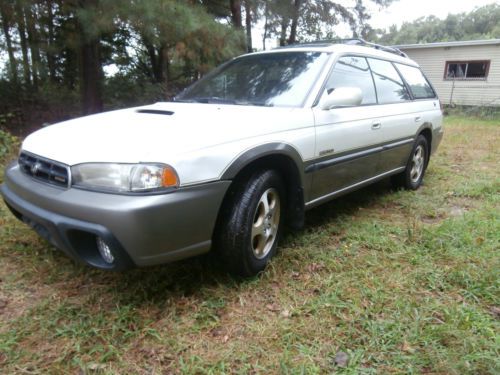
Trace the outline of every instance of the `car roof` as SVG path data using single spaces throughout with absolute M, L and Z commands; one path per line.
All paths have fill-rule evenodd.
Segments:
M 252 54 L 263 54 L 299 51 L 300 52 L 324 52 L 344 55 L 345 54 L 353 54 L 360 55 L 388 60 L 418 67 L 418 64 L 401 51 L 391 48 L 369 43 L 366 45 L 360 45 L 347 43 L 329 42 L 315 42 L 311 43 L 297 44 L 277 48 L 272 50 L 256 52 Z

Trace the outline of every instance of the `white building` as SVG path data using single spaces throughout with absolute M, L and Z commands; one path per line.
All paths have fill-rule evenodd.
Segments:
M 479 40 L 401 45 L 395 46 L 405 53 L 412 59 L 419 63 L 425 73 L 435 88 L 442 102 L 446 104 L 488 106 L 500 106 L 500 39 L 493 39 L 489 40 Z

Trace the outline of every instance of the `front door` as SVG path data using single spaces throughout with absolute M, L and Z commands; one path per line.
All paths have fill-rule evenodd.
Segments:
M 317 106 L 314 110 L 316 129 L 316 143 L 315 158 L 309 162 L 306 171 L 313 174 L 311 201 L 326 196 L 331 193 L 353 185 L 377 175 L 379 171 L 379 153 L 376 149 L 383 140 L 380 130 L 381 124 L 378 116 L 376 95 L 373 81 L 367 61 L 364 57 L 354 56 L 347 56 L 339 58 L 327 83 L 323 95 L 327 95 L 339 87 L 357 87 L 361 89 L 363 96 L 361 104 L 355 107 L 335 108 L 328 110 L 323 110 Z

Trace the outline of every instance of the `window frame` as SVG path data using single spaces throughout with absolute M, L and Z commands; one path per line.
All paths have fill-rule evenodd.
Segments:
M 482 59 L 480 60 L 446 60 L 444 69 L 443 80 L 448 81 L 487 81 L 491 64 L 491 60 Z M 447 75 L 448 69 L 450 64 L 467 64 L 466 71 L 467 72 L 469 63 L 486 63 L 485 76 L 476 78 L 472 77 L 448 77 Z
M 367 61 L 370 68 L 371 73 L 377 97 L 377 105 L 382 105 L 401 104 L 411 102 L 416 100 L 413 95 L 410 89 L 408 84 L 400 72 L 397 68 L 394 61 L 376 57 L 371 56 L 367 56 Z M 398 101 L 383 103 L 379 103 L 379 96 L 377 86 L 375 80 L 374 73 L 370 64 L 369 59 L 378 60 L 390 63 L 395 70 L 401 81 L 409 97 L 409 99 Z
M 355 57 L 361 57 L 365 58 L 369 66 L 368 58 L 377 59 L 391 63 L 400 77 L 410 97 L 409 100 L 387 103 L 379 103 L 378 95 L 372 70 L 370 66 L 370 72 L 372 77 L 372 81 L 374 85 L 377 102 L 372 104 L 362 104 L 355 107 L 375 106 L 384 105 L 401 104 L 420 101 L 438 100 L 438 95 L 436 89 L 428 78 L 424 73 L 421 67 L 417 65 L 417 66 L 404 62 L 387 59 L 377 56 L 354 52 L 345 52 L 340 54 L 332 53 L 332 60 L 328 69 L 328 72 L 323 80 L 319 90 L 316 94 L 311 107 L 313 108 L 319 105 L 328 81 L 333 73 L 336 64 L 340 58 L 352 56 Z M 397 67 L 396 63 L 398 64 L 405 65 L 419 69 L 434 93 L 434 97 L 430 98 L 415 98 L 412 93 L 408 84 Z
M 420 66 L 415 66 L 399 62 L 393 62 L 393 65 L 397 71 L 401 78 L 405 84 L 410 95 L 412 99 L 410 100 L 415 101 L 430 100 L 434 100 L 438 99 L 438 96 L 436 90 L 421 68 Z M 411 89 L 411 87 L 398 67 L 398 64 L 418 69 L 421 73 L 424 79 L 431 89 L 434 95 L 432 97 L 420 98 L 415 97 Z
M 348 57 L 352 57 L 363 58 L 367 64 L 372 83 L 375 96 L 375 103 L 369 103 L 361 104 L 355 107 L 363 107 L 368 106 L 379 105 L 377 92 L 372 72 L 366 56 L 365 55 L 349 54 L 345 54 L 340 56 L 334 61 L 321 89 L 319 98 L 318 103 L 322 96 L 330 79 L 333 75 L 335 70 L 336 65 L 338 64 L 340 59 Z

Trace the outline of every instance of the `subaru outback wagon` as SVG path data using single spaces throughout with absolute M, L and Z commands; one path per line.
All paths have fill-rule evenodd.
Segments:
M 430 158 L 443 137 L 442 112 L 435 91 L 416 63 L 398 50 L 355 40 L 342 43 L 325 42 L 297 45 L 237 57 L 212 72 L 177 96 L 174 101 L 92 115 L 49 126 L 33 133 L 24 140 L 18 160 L 7 168 L 1 194 L 14 215 L 72 258 L 102 269 L 122 270 L 134 266 L 155 265 L 197 255 L 213 249 L 231 272 L 242 275 L 253 275 L 263 270 L 275 252 L 284 225 L 297 229 L 303 224 L 305 211 L 322 203 L 389 176 L 401 187 L 414 190 L 420 186 Z

